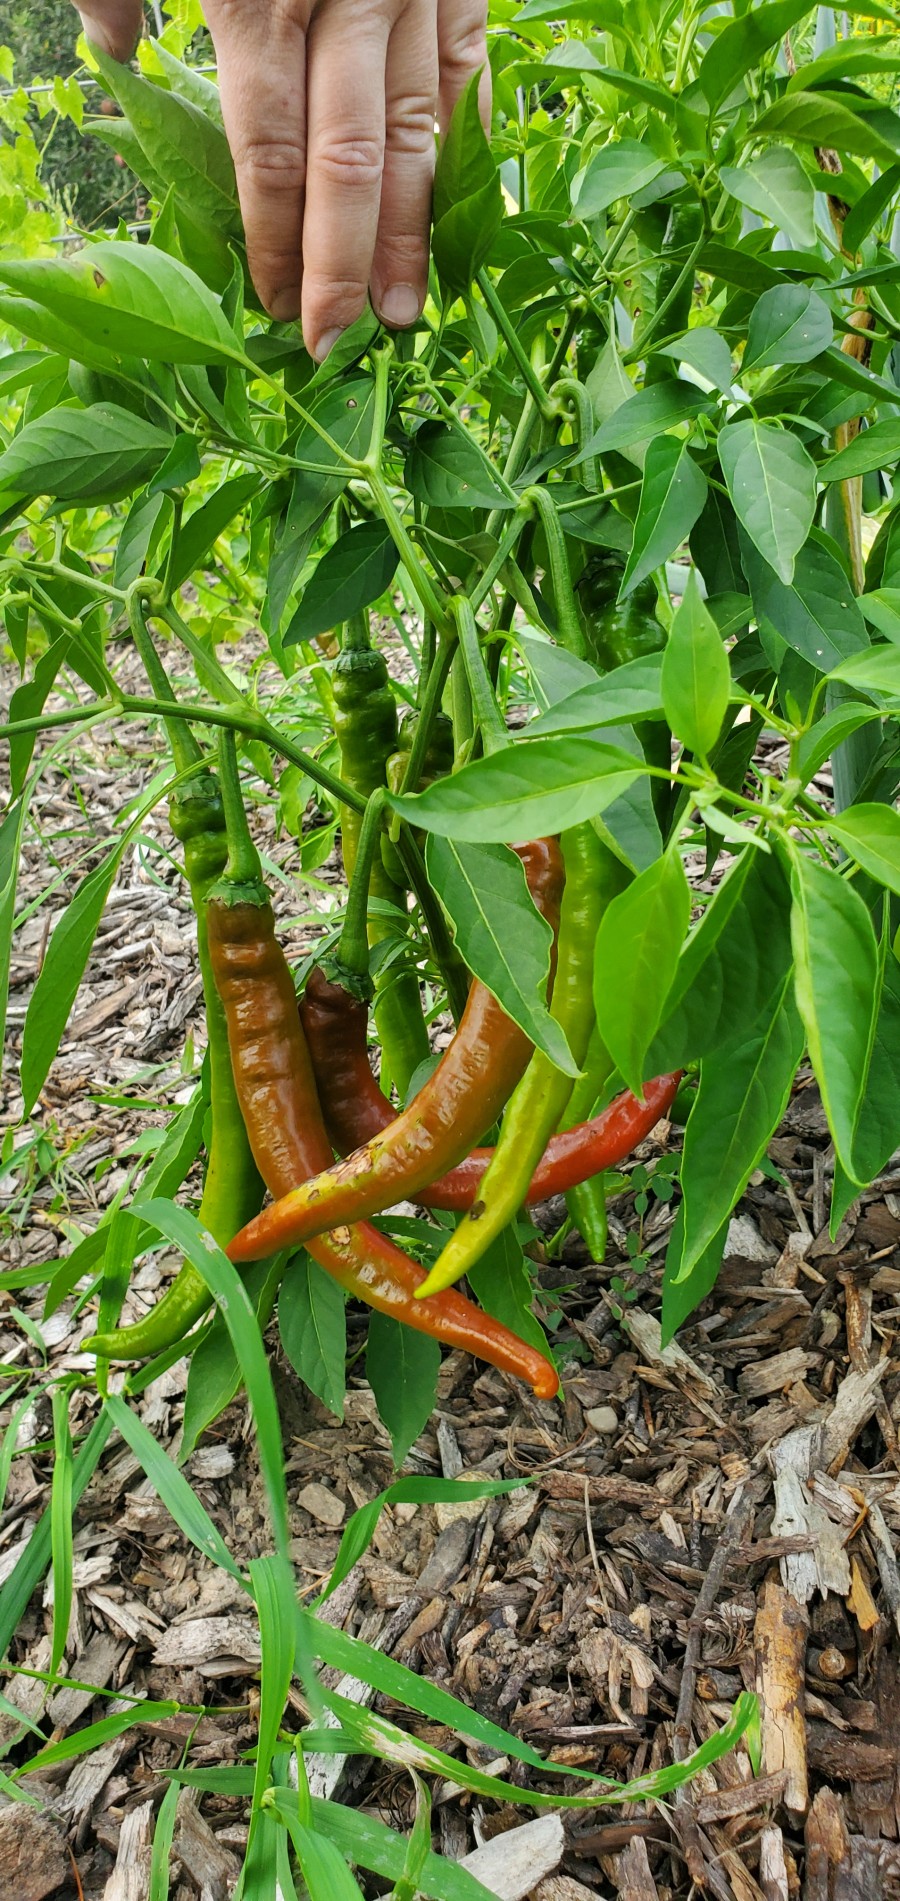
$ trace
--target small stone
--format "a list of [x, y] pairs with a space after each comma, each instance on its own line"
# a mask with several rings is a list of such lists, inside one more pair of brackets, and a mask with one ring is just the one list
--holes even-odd
[[610, 1436], [617, 1431], [619, 1423], [616, 1411], [610, 1406], [600, 1406], [586, 1411], [585, 1418], [588, 1425], [596, 1432], [605, 1436]]
[[311, 1482], [304, 1487], [297, 1497], [297, 1504], [319, 1522], [334, 1530], [339, 1529], [343, 1524], [345, 1516], [345, 1505], [324, 1485], [318, 1482]]

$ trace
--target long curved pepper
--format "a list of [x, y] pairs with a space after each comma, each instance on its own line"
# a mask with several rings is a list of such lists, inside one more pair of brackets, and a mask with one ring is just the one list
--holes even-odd
[[[436, 1176], [461, 1161], [497, 1116], [528, 1065], [533, 1047], [523, 1031], [508, 1017], [484, 984], [473, 983], [459, 1029], [435, 1070], [405, 1112], [344, 1161], [324, 1168], [256, 1218], [231, 1244], [230, 1259], [242, 1261], [265, 1256], [292, 1242], [380, 1211], [403, 1199], [412, 1198]], [[556, 932], [564, 874], [561, 854], [555, 839], [541, 839], [519, 849], [533, 901]]]
[[[328, 1166], [332, 1153], [318, 1103], [313, 1072], [299, 1018], [292, 976], [275, 935], [274, 918], [241, 805], [231, 735], [222, 744], [222, 771], [230, 849], [227, 872], [210, 896], [206, 914], [213, 974], [225, 1012], [235, 1087], [256, 1164], [271, 1192], [277, 1196]], [[558, 1389], [558, 1374], [549, 1360], [457, 1293], [422, 1302], [414, 1297], [426, 1278], [424, 1270], [376, 1229], [359, 1222], [316, 1237], [309, 1245], [310, 1256], [344, 1287], [372, 1307], [450, 1345], [460, 1347], [529, 1382], [539, 1398], [550, 1398]]]

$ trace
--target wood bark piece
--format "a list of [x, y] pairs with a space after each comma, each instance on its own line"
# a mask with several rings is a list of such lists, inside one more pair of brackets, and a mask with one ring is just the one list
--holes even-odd
[[760, 1839], [759, 1884], [767, 1901], [790, 1901], [790, 1890], [782, 1830], [775, 1825], [762, 1829]]
[[464, 1858], [460, 1865], [475, 1877], [499, 1901], [523, 1901], [546, 1876], [556, 1871], [565, 1849], [565, 1836], [562, 1821], [558, 1815], [548, 1814], [495, 1837]]
[[783, 1556], [779, 1565], [784, 1588], [802, 1605], [809, 1602], [816, 1589], [845, 1597], [851, 1588], [850, 1562], [840, 1528], [833, 1523], [809, 1489], [808, 1481], [823, 1457], [823, 1433], [819, 1426], [801, 1426], [769, 1449], [769, 1461], [775, 1480], [776, 1509], [772, 1522], [773, 1535], [810, 1537], [811, 1549]]
[[887, 1363], [883, 1362], [866, 1372], [850, 1371], [838, 1389], [833, 1409], [824, 1425], [824, 1462], [828, 1468], [844, 1465], [847, 1451], [852, 1447], [861, 1428], [875, 1411], [879, 1400], [879, 1391]]
[[620, 1854], [618, 1867], [619, 1901], [659, 1901], [658, 1890], [651, 1871], [646, 1843], [642, 1838], [634, 1838]]
[[810, 1809], [806, 1824], [806, 1862], [803, 1901], [881, 1901], [884, 1892], [883, 1877], [879, 1862], [878, 1844], [850, 1834], [847, 1827], [842, 1802], [829, 1786], [819, 1790]]
[[661, 1342], [661, 1325], [654, 1316], [634, 1310], [621, 1313], [619, 1324], [649, 1364], [663, 1368], [675, 1378], [695, 1400], [698, 1394], [713, 1404], [721, 1404], [722, 1395], [713, 1380], [677, 1342], [671, 1342], [663, 1349]]
[[[220, 1842], [198, 1810], [196, 1793], [189, 1789], [183, 1789], [178, 1797], [173, 1848], [194, 1883], [208, 1901], [227, 1901], [240, 1873], [240, 1865], [235, 1855]], [[146, 1901], [144, 1893], [134, 1901]]]
[[597, 1891], [570, 1877], [554, 1875], [542, 1880], [532, 1891], [528, 1901], [598, 1901]]
[[11, 1803], [0, 1810], [0, 1893], [12, 1901], [41, 1901], [57, 1892], [70, 1877], [71, 1870], [62, 1830], [50, 1813], [19, 1803]]
[[146, 1901], [149, 1886], [153, 1825], [153, 1805], [148, 1801], [125, 1816], [120, 1834], [115, 1868], [104, 1889], [103, 1901]]
[[900, 1571], [895, 1553], [895, 1544], [879, 1505], [872, 1500], [868, 1509], [868, 1525], [871, 1536], [872, 1545], [885, 1599], [897, 1629], [900, 1634]]
[[755, 1627], [758, 1687], [761, 1701], [763, 1765], [767, 1775], [787, 1771], [784, 1800], [788, 1809], [804, 1814], [808, 1804], [806, 1737], [804, 1714], [804, 1677], [808, 1622], [805, 1612], [777, 1580], [771, 1577], [766, 1583]]

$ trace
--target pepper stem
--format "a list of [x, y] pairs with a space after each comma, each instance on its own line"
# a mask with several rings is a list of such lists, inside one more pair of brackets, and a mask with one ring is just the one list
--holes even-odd
[[451, 603], [451, 611], [459, 633], [461, 653], [469, 688], [476, 725], [480, 731], [485, 754], [495, 753], [509, 743], [504, 720], [497, 704], [488, 674], [479, 638], [479, 633], [471, 603], [466, 596], [457, 596]]
[[[144, 602], [139, 591], [135, 590], [129, 595], [128, 610], [131, 633], [154, 696], [162, 701], [174, 699], [173, 690], [164, 666], [158, 654], [144, 617]], [[199, 763], [202, 757], [201, 748], [185, 721], [165, 720], [166, 732], [176, 768], [181, 773]]]
[[368, 651], [371, 646], [368, 613], [364, 610], [348, 618], [344, 626], [341, 642], [341, 651]]
[[386, 794], [384, 788], [378, 787], [370, 794], [357, 843], [357, 852], [338, 951], [340, 965], [358, 979], [367, 980], [369, 971], [369, 950], [367, 930], [369, 889], [375, 855], [379, 848]]
[[250, 834], [241, 789], [235, 738], [231, 730], [220, 728], [218, 750], [221, 789], [225, 816], [228, 857], [224, 875], [230, 885], [253, 885], [261, 882], [262, 870], [260, 859]]

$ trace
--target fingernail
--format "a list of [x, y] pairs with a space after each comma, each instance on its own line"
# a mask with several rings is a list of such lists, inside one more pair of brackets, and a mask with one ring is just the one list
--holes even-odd
[[271, 299], [269, 307], [272, 318], [277, 321], [286, 322], [299, 318], [301, 306], [301, 286], [297, 284], [280, 289]]
[[385, 323], [392, 326], [403, 327], [412, 324], [420, 314], [421, 302], [419, 294], [412, 285], [401, 283], [387, 289], [380, 301], [379, 313]]
[[326, 358], [335, 344], [343, 333], [341, 328], [333, 328], [322, 334], [315, 346], [313, 353], [315, 360], [320, 363]]

